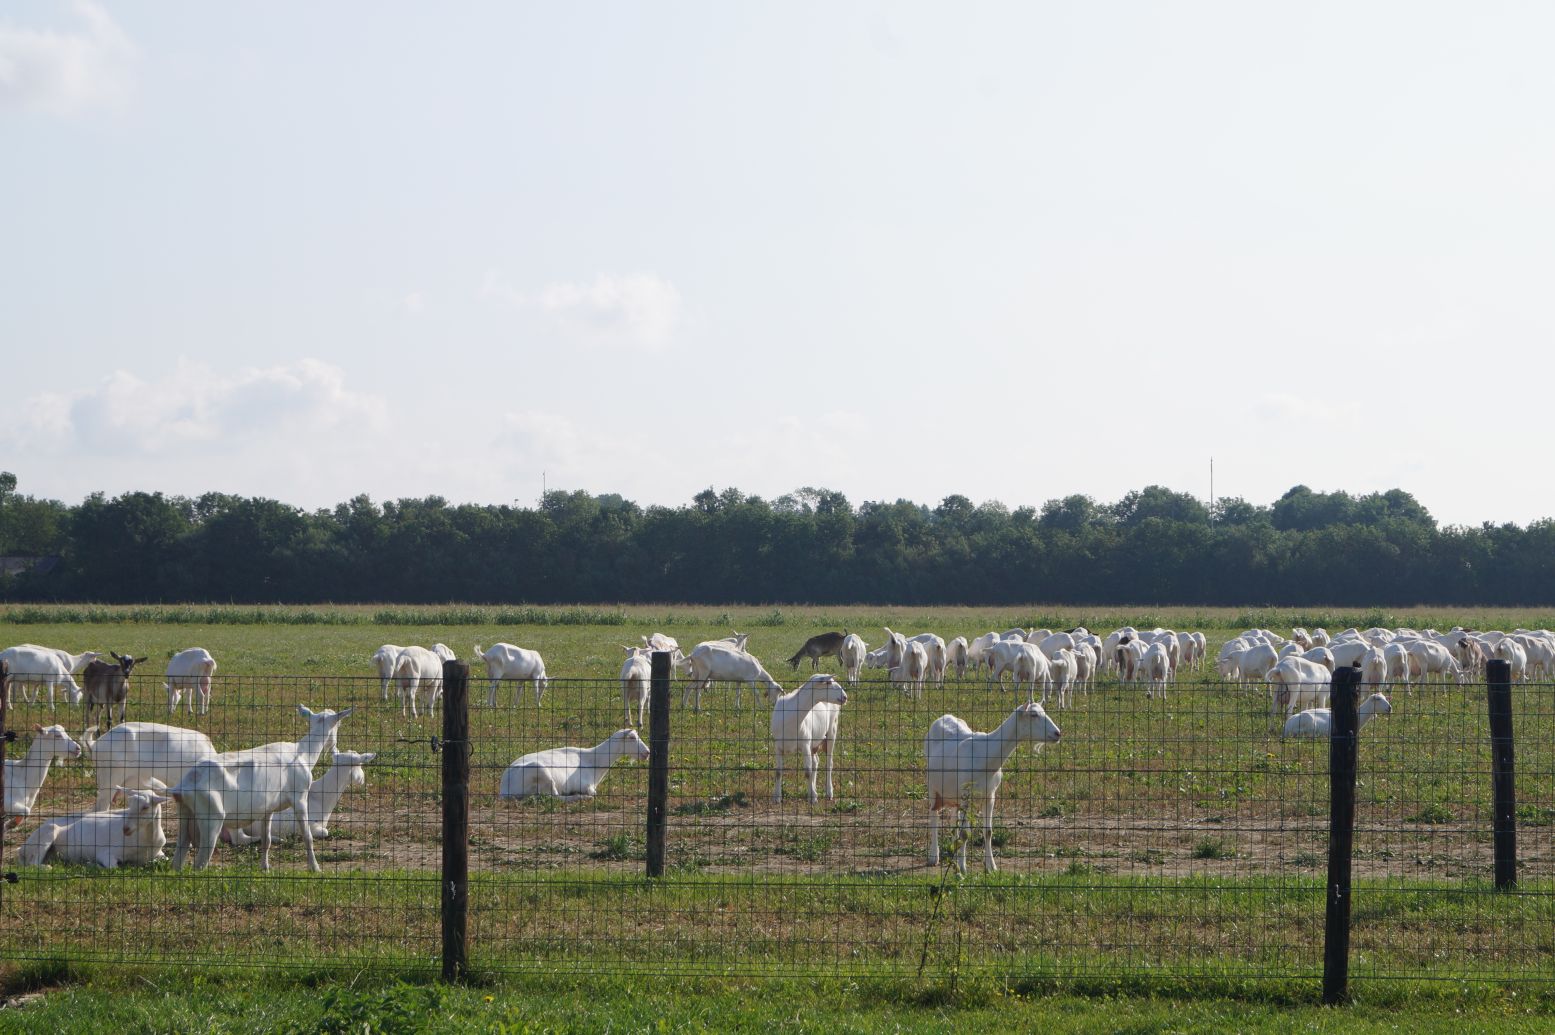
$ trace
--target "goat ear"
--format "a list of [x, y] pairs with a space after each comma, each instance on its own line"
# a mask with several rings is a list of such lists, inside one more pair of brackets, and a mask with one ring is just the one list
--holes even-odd
[[377, 752], [363, 753], [359, 758], [358, 765], [364, 765], [372, 761], [376, 756]]
[[299, 715], [305, 718], [311, 718], [315, 713], [305, 705], [299, 704], [298, 707], [298, 711]]
[[33, 729], [35, 733], [43, 733], [43, 727], [38, 723], [34, 723]]
[[109, 655], [117, 661], [122, 661], [122, 657], [113, 651], [109, 651]]
[[149, 658], [144, 656], [143, 657], [135, 658], [134, 660], [135, 664], [141, 664], [145, 663]]
[[112, 805], [126, 800], [127, 796], [126, 788], [122, 786], [116, 786], [110, 798], [110, 805]]

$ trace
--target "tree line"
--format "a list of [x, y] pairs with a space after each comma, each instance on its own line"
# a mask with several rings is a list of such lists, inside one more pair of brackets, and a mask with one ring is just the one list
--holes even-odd
[[933, 507], [905, 500], [852, 504], [841, 492], [807, 487], [769, 501], [731, 488], [699, 492], [687, 506], [641, 506], [618, 495], [552, 490], [534, 507], [452, 504], [437, 496], [377, 503], [365, 496], [311, 513], [272, 499], [209, 493], [193, 498], [135, 491], [111, 498], [97, 492], [75, 506], [20, 494], [14, 475], [0, 473], [0, 556], [60, 558], [53, 566], [0, 575], [0, 598], [8, 602], [467, 603], [773, 603], [942, 605], [1073, 604], [1344, 606], [1540, 606], [1555, 603], [1555, 521], [1439, 527], [1426, 508], [1402, 489], [1356, 496], [1295, 486], [1268, 507], [1230, 497], [1211, 508], [1190, 495], [1151, 485], [1108, 504], [1078, 494], [1015, 510], [953, 494]]

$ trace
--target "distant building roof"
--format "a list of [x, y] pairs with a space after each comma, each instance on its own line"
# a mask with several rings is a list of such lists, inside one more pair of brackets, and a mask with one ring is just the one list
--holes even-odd
[[58, 555], [28, 557], [24, 556], [0, 556], [0, 576], [16, 576], [31, 572], [40, 575], [46, 575], [59, 565], [61, 559]]

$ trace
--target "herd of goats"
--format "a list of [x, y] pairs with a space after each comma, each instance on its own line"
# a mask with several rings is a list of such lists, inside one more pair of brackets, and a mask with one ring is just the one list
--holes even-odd
[[[1083, 628], [1064, 631], [1014, 629], [969, 639], [894, 633], [874, 651], [856, 634], [832, 631], [812, 637], [788, 660], [795, 670], [808, 659], [813, 673], [798, 689], [787, 693], [746, 648], [745, 634], [700, 643], [686, 653], [673, 638], [656, 633], [626, 651], [620, 674], [626, 725], [593, 748], [561, 747], [525, 754], [511, 763], [500, 777], [500, 798], [591, 799], [617, 759], [648, 760], [649, 748], [634, 727], [646, 718], [653, 653], [664, 652], [684, 680], [683, 707], [713, 682], [729, 682], [761, 688], [770, 703], [776, 802], [781, 802], [784, 759], [797, 754], [804, 765], [810, 803], [818, 802], [819, 759], [825, 754], [825, 792], [833, 799], [833, 758], [847, 689], [835, 676], [818, 671], [821, 658], [836, 657], [850, 686], [867, 666], [885, 669], [892, 683], [918, 696], [926, 684], [979, 674], [1001, 687], [1007, 676], [1028, 695], [994, 731], [977, 732], [954, 714], [934, 719], [924, 742], [930, 816], [928, 862], [939, 863], [939, 813], [957, 807], [961, 831], [955, 865], [964, 872], [971, 811], [983, 817], [984, 868], [993, 872], [993, 806], [1006, 760], [1021, 743], [1054, 744], [1062, 733], [1043, 707], [1050, 699], [1061, 709], [1103, 673], [1163, 696], [1180, 672], [1203, 671], [1209, 663], [1203, 634], [1124, 628], [1102, 637]], [[300, 837], [311, 870], [318, 871], [313, 839], [328, 836], [328, 819], [345, 789], [365, 782], [363, 768], [375, 754], [336, 751], [337, 727], [354, 709], [298, 709], [310, 728], [301, 739], [220, 753], [201, 731], [157, 723], [123, 721], [131, 672], [147, 659], [109, 652], [108, 658], [25, 644], [0, 652], [6, 670], [5, 701], [15, 688], [31, 704], [62, 691], [69, 704], [84, 704], [87, 728], [78, 743], [61, 725], [37, 726], [24, 758], [4, 761], [4, 822], [13, 829], [32, 816], [52, 761], [91, 756], [96, 767], [95, 809], [41, 821], [18, 852], [22, 865], [43, 865], [50, 860], [114, 867], [165, 859], [161, 807], [174, 803], [178, 818], [173, 868], [180, 869], [192, 850], [195, 869], [207, 867], [218, 842], [260, 844], [261, 869], [269, 869], [272, 840]], [[1332, 720], [1327, 698], [1334, 668], [1352, 665], [1376, 691], [1357, 709], [1360, 723], [1393, 710], [1383, 691], [1398, 684], [1473, 679], [1493, 657], [1510, 663], [1514, 680], [1555, 675], [1555, 635], [1543, 629], [1503, 632], [1349, 629], [1335, 635], [1298, 628], [1288, 638], [1260, 628], [1244, 632], [1221, 645], [1214, 667], [1220, 680], [1264, 683], [1286, 737], [1328, 737]], [[373, 654], [385, 703], [396, 691], [403, 715], [435, 710], [452, 650], [441, 644], [431, 647], [385, 645]], [[169, 710], [208, 713], [215, 658], [194, 647], [173, 655], [164, 678]], [[495, 708], [503, 684], [529, 682], [539, 704], [549, 682], [540, 653], [501, 643], [476, 651], [490, 680], [487, 705]], [[327, 748], [334, 765], [315, 781], [312, 770]], [[99, 737], [100, 716], [110, 725]]]

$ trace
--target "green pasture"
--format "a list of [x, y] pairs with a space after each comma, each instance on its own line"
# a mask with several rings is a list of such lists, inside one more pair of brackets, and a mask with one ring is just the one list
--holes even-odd
[[[491, 710], [482, 671], [472, 673], [471, 960], [489, 972], [801, 977], [808, 972], [862, 980], [1131, 981], [1143, 976], [1206, 983], [1308, 982], [1320, 968], [1328, 803], [1326, 745], [1279, 738], [1264, 691], [1187, 675], [1161, 700], [1106, 680], [1054, 715], [1065, 737], [1039, 754], [1023, 747], [1007, 763], [992, 827], [1000, 874], [981, 874], [981, 830], [975, 830], [966, 880], [924, 866], [927, 832], [921, 759], [923, 731], [947, 710], [990, 730], [1017, 699], [972, 680], [910, 697], [869, 672], [844, 709], [833, 800], [810, 805], [790, 759], [783, 803], [775, 806], [766, 709], [748, 692], [738, 710], [727, 687], [708, 691], [701, 714], [673, 707], [668, 876], [642, 880], [646, 766], [619, 764], [593, 802], [498, 802], [500, 771], [519, 753], [562, 744], [593, 745], [621, 726], [620, 646], [661, 630], [689, 645], [737, 631], [785, 687], [800, 682], [785, 661], [814, 632], [847, 628], [877, 645], [882, 628], [970, 637], [1015, 626], [1166, 626], [1204, 631], [1212, 646], [1253, 623], [1283, 631], [1315, 615], [1204, 609], [1098, 613], [1055, 609], [606, 608], [530, 612], [533, 625], [497, 624], [494, 608], [362, 609], [231, 609], [200, 624], [162, 607], [13, 613], [0, 639], [148, 655], [129, 718], [168, 722], [159, 671], [173, 652], [197, 644], [220, 663], [211, 715], [174, 720], [209, 732], [222, 750], [300, 735], [295, 704], [358, 708], [339, 733], [342, 749], [378, 751], [364, 790], [347, 795], [319, 851], [325, 874], [307, 874], [298, 845], [277, 846], [273, 874], [258, 871], [256, 849], [221, 846], [209, 873], [28, 871], [0, 899], [0, 950], [9, 959], [114, 958], [149, 965], [203, 959], [241, 943], [255, 963], [331, 963], [413, 974], [436, 964], [441, 757], [428, 749], [442, 717], [409, 719], [383, 700], [368, 657], [381, 643], [447, 643], [462, 657], [499, 640], [541, 650], [554, 683], [541, 704], [505, 685]], [[1355, 964], [1357, 978], [1547, 983], [1555, 942], [1555, 713], [1546, 686], [1516, 691], [1523, 886], [1516, 896], [1491, 891], [1489, 742], [1481, 687], [1458, 686], [1394, 695], [1396, 713], [1363, 731], [1356, 843]], [[1550, 615], [1516, 612], [1329, 614], [1330, 632], [1369, 618], [1419, 627], [1550, 625]], [[87, 807], [94, 786], [90, 765], [57, 766], [39, 803], [55, 813]], [[12, 726], [51, 721], [45, 706], [16, 704]], [[62, 921], [53, 927], [18, 922], [41, 911]], [[80, 721], [62, 708], [55, 716], [74, 732]]]

